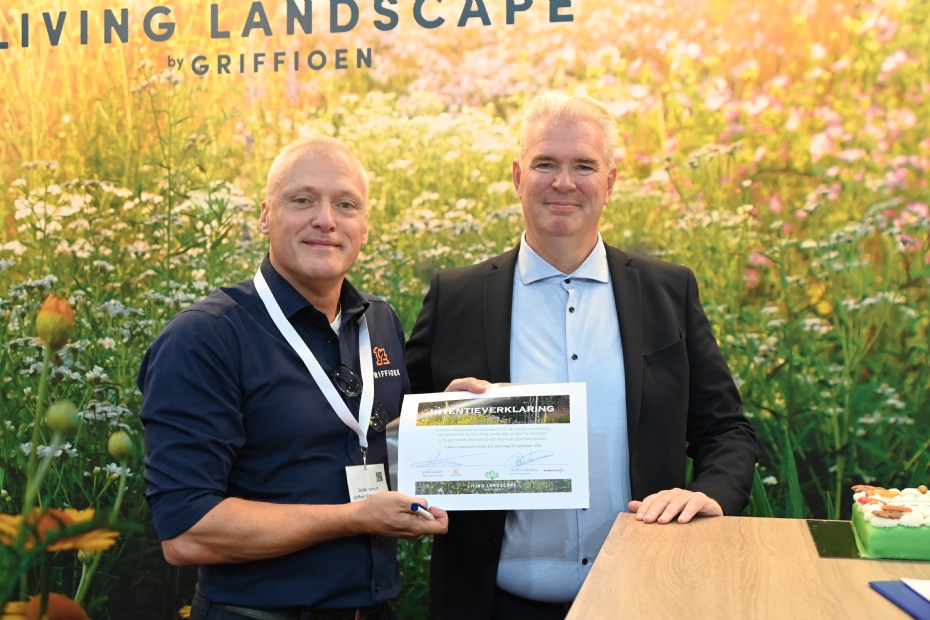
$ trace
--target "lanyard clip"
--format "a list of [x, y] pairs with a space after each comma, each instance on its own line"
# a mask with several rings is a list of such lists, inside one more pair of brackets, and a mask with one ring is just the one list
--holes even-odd
[[363, 464], [365, 469], [367, 469], [367, 455], [368, 449], [365, 447], [361, 447], [361, 449], [363, 460]]

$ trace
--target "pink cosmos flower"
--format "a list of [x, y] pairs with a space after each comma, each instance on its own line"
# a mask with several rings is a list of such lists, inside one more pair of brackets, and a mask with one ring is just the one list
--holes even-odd
[[930, 219], [930, 207], [926, 204], [918, 202], [911, 202], [907, 204], [906, 209], [918, 217], [922, 220]]
[[899, 251], [906, 252], [915, 251], [923, 246], [923, 241], [908, 234], [901, 234], [896, 236], [897, 247]]
[[821, 132], [814, 135], [811, 140], [810, 148], [809, 148], [811, 156], [813, 162], [817, 162], [825, 156], [831, 154], [835, 149], [833, 142], [829, 136], [825, 132]]
[[898, 69], [909, 60], [907, 53], [903, 50], [897, 50], [884, 59], [881, 65], [881, 71], [885, 78]]
[[779, 193], [775, 192], [771, 197], [769, 201], [769, 206], [770, 210], [774, 213], [781, 213], [784, 207]]
[[897, 168], [886, 173], [884, 178], [888, 188], [905, 188], [908, 171], [903, 168]]
[[848, 149], [844, 150], [837, 155], [839, 159], [845, 162], [850, 163], [854, 162], [866, 156], [866, 150], [859, 148], [861, 149]]
[[889, 120], [895, 125], [900, 128], [909, 128], [915, 126], [917, 122], [917, 117], [913, 111], [905, 108], [906, 109], [894, 110], [889, 112]]
[[717, 111], [725, 104], [731, 100], [732, 92], [724, 78], [718, 76], [711, 81], [705, 88], [703, 95], [704, 102], [708, 109], [712, 111]]
[[758, 250], [754, 250], [750, 256], [749, 261], [751, 265], [756, 266], [770, 266], [774, 264], [772, 260], [764, 255]]
[[754, 117], [758, 115], [770, 106], [771, 102], [770, 98], [765, 95], [758, 95], [744, 104], [744, 108], [749, 116]]
[[750, 267], [745, 270], [743, 277], [745, 283], [747, 288], [752, 289], [756, 288], [760, 285], [761, 281], [761, 276], [758, 270], [752, 267]]

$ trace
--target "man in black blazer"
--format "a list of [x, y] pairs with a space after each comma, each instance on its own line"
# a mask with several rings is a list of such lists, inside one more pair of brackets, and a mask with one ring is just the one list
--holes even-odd
[[[458, 390], [484, 391], [488, 383], [510, 382], [512, 332], [537, 316], [513, 316], [515, 279], [522, 250], [534, 253], [569, 282], [574, 272], [594, 253], [605, 254], [621, 338], [622, 376], [617, 379], [625, 382], [625, 430], [628, 443], [629, 510], [646, 523], [686, 522], [694, 516], [739, 515], [748, 503], [755, 460], [755, 435], [742, 411], [741, 400], [701, 305], [695, 275], [685, 267], [630, 254], [601, 243], [597, 225], [617, 175], [612, 156], [616, 145], [616, 126], [607, 109], [589, 97], [548, 95], [531, 102], [525, 114], [521, 133], [522, 155], [513, 162], [514, 185], [523, 207], [527, 231], [520, 246], [484, 263], [435, 274], [407, 347], [406, 360], [413, 393]], [[504, 511], [451, 511], [448, 534], [435, 537], [430, 584], [430, 619], [563, 618], [571, 600], [543, 602], [516, 596], [498, 587], [498, 570], [508, 513]], [[685, 489], [686, 454], [693, 459], [693, 482]], [[590, 452], [590, 467], [597, 467], [597, 453]], [[598, 490], [591, 486], [592, 501]]]

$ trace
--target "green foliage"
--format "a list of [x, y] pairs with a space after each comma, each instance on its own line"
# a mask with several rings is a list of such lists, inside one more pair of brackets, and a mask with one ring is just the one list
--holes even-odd
[[766, 517], [773, 517], [774, 515], [768, 500], [764, 485], [759, 474], [758, 467], [754, 471], [753, 484], [750, 499], [750, 504], [746, 512], [747, 516]]
[[784, 434], [785, 448], [784, 460], [783, 462], [785, 467], [784, 476], [786, 480], [788, 491], [786, 495], [786, 514], [787, 518], [801, 519], [806, 517], [808, 510], [801, 493], [801, 488], [796, 465], [789, 432], [786, 430]]
[[416, 540], [398, 540], [398, 561], [404, 586], [400, 596], [392, 602], [392, 608], [399, 619], [410, 620], [425, 620], [428, 600], [429, 582], [429, 569], [433, 543], [431, 537], [424, 536]]
[[[734, 375], [759, 442], [750, 511], [757, 516], [849, 518], [852, 483], [867, 482], [902, 488], [930, 480], [930, 255], [930, 217], [927, 200], [930, 147], [922, 120], [930, 117], [926, 3], [773, 3], [760, 20], [757, 5], [722, 2], [652, 2], [648, 19], [626, 10], [627, 4], [590, 1], [578, 10], [575, 40], [555, 25], [527, 20], [512, 28], [447, 30], [445, 38], [418, 31], [382, 43], [383, 70], [276, 80], [186, 81], [176, 72], [155, 73], [147, 60], [124, 71], [80, 59], [52, 85], [37, 53], [0, 75], [8, 109], [0, 134], [0, 381], [0, 511], [15, 513], [22, 502], [42, 352], [34, 338], [36, 309], [49, 291], [67, 295], [78, 314], [75, 336], [51, 361], [50, 399], [74, 401], [82, 420], [77, 434], [54, 462], [42, 490], [50, 505], [106, 508], [116, 502], [118, 465], [107, 454], [107, 436], [118, 427], [129, 433], [137, 452], [142, 443], [136, 375], [144, 351], [174, 314], [213, 289], [249, 277], [264, 252], [257, 223], [265, 172], [280, 147], [315, 130], [349, 142], [371, 174], [369, 241], [350, 275], [356, 285], [391, 302], [409, 334], [431, 277], [439, 269], [473, 264], [511, 248], [522, 231], [521, 211], [509, 179], [520, 112], [528, 94], [553, 89], [582, 90], [608, 103], [620, 123], [619, 176], [600, 228], [608, 243], [692, 267], [706, 312]], [[193, 574], [164, 564], [144, 500], [139, 453], [131, 468], [122, 516], [147, 526], [145, 533], [127, 534], [103, 558], [87, 606], [92, 618], [171, 617], [191, 596]], [[430, 542], [401, 542], [401, 566], [407, 586], [396, 604], [403, 619], [423, 613]], [[82, 568], [74, 556], [54, 558], [57, 589], [73, 594]], [[122, 45], [101, 47], [126, 66]], [[41, 428], [40, 445], [48, 447], [51, 437]]]

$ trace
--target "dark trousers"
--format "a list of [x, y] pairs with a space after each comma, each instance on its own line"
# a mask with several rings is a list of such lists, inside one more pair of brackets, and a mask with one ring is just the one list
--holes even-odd
[[499, 588], [495, 588], [491, 620], [564, 620], [568, 612], [568, 605], [534, 601], [511, 594]]
[[[230, 611], [220, 609], [214, 606], [206, 599], [198, 594], [194, 599], [191, 607], [190, 620], [243, 620], [244, 616]], [[383, 620], [397, 620], [392, 610], [386, 604], [380, 609], [383, 609]], [[301, 620], [307, 619], [311, 619], [327, 612], [314, 612], [308, 611], [301, 614]]]

